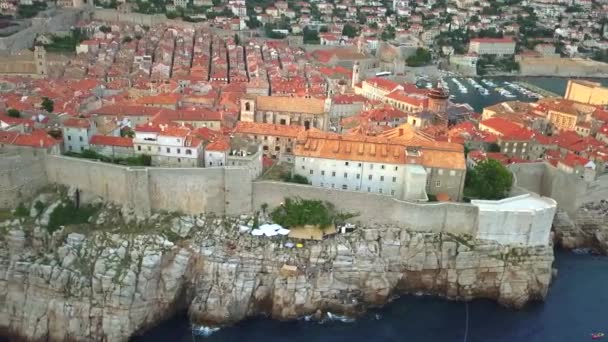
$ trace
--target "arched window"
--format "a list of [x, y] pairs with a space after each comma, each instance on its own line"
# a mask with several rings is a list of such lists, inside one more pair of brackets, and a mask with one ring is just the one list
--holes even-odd
[[251, 110], [250, 107], [251, 107], [250, 102], [246, 102], [245, 105], [245, 109], [246, 111], [250, 111]]

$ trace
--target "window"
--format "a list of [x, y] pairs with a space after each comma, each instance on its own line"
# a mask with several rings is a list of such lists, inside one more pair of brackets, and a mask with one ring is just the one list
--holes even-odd
[[438, 175], [443, 175], [443, 169], [439, 169], [438, 171]]
[[440, 187], [441, 185], [441, 181], [437, 180], [435, 183], [435, 185], [436, 187]]
[[336, 187], [335, 186], [332, 182], [331, 187], [332, 189]]
[[394, 196], [395, 194], [395, 190], [391, 190], [391, 196]]
[[348, 188], [346, 184], [345, 184], [341, 186], [343, 187], [342, 188], [343, 190], [347, 190]]
[[181, 154], [181, 149], [178, 148], [177, 150], [177, 154]]
[[151, 146], [148, 146], [147, 148], [150, 153], [151, 150]]
[[344, 173], [344, 177], [345, 179], [348, 178], [347, 173]]
[[141, 147], [139, 144], [137, 147], [138, 151], [141, 151]]
[[314, 175], [312, 174], [314, 173], [312, 169], [309, 171], [310, 175]]
[[356, 174], [356, 179], [360, 179], [360, 174]]
[[323, 169], [321, 172], [322, 177], [323, 176], [325, 175], [325, 171]]
[[392, 177], [392, 181], [395, 182], [396, 182], [397, 177], [396, 179], [396, 177]]
[[370, 164], [370, 169], [373, 169], [373, 164]]
[[159, 153], [161, 151], [161, 147], [159, 147], [157, 149]]
[[82, 145], [80, 148], [81, 153], [82, 152], [84, 151], [84, 147]]
[[378, 191], [381, 195], [383, 193], [383, 189], [381, 188], [380, 187]]
[[362, 165], [362, 163], [358, 163], [358, 167], [361, 167]]
[[320, 182], [320, 187], [323, 187], [324, 185], [324, 183], [322, 182]]
[[368, 180], [372, 180], [372, 175], [368, 175]]
[[268, 140], [268, 136], [264, 136], [264, 140], [268, 141], [266, 140]]
[[396, 165], [394, 168], [395, 171], [398, 171], [398, 167]]
[[516, 153], [516, 148], [513, 148], [512, 151], [514, 153]]
[[68, 141], [71, 141], [71, 137], [72, 136], [68, 135]]
[[335, 177], [336, 176], [336, 172], [334, 171], [332, 171], [332, 177]]
[[381, 169], [385, 170], [383, 169], [385, 169], [385, 165], [381, 165]]
[[504, 148], [504, 151], [502, 152], [507, 153], [508, 152], [508, 148]]
[[302, 169], [305, 170], [305, 166], [303, 164]]
[[279, 137], [276, 137], [276, 141], [279, 142]]
[[263, 146], [263, 150], [268, 151], [269, 147], [268, 149], [268, 146]]
[[345, 162], [345, 166], [349, 166], [349, 162]]
[[291, 148], [286, 148], [286, 152], [289, 153], [291, 153]]
[[81, 135], [79, 138], [80, 143], [81, 142], [83, 141], [83, 137]]
[[181, 158], [177, 158], [178, 163], [181, 163]]
[[170, 148], [166, 148], [166, 152], [169, 153], [170, 153]]
[[192, 153], [193, 152], [189, 149], [186, 149], [185, 152], [186, 155], [191, 155]]
[[380, 181], [384, 181], [384, 176], [380, 176]]
[[522, 148], [522, 154], [526, 152], [526, 151], [525, 147], [523, 150]]

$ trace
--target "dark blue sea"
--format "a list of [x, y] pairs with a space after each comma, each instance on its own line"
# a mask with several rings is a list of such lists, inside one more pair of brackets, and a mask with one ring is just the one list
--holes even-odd
[[133, 341], [159, 342], [163, 341], [190, 342], [342, 342], [444, 341], [449, 342], [512, 342], [519, 341], [562, 342], [591, 341], [591, 334], [595, 332], [608, 332], [608, 257], [581, 255], [558, 251], [554, 265], [559, 271], [551, 286], [545, 302], [532, 303], [522, 310], [511, 310], [501, 307], [489, 300], [479, 300], [468, 303], [450, 301], [429, 297], [404, 296], [381, 309], [374, 310], [351, 323], [332, 321], [323, 323], [300, 321], [282, 322], [261, 318], [244, 321], [233, 326], [224, 328], [207, 337], [193, 336], [186, 316], [178, 317], [159, 326]]

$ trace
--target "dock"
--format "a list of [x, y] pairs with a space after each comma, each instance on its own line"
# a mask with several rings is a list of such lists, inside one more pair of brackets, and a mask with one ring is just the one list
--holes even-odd
[[516, 83], [523, 87], [524, 87], [544, 97], [558, 97], [560, 98], [564, 96], [559, 94], [558, 94], [532, 84], [528, 82], [520, 81], [516, 81]]

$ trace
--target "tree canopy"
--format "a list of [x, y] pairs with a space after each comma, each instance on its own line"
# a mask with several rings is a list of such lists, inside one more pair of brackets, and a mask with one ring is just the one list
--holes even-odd
[[346, 36], [350, 38], [353, 38], [358, 35], [358, 31], [356, 27], [352, 25], [347, 23], [348, 24], [345, 24], [342, 31], [342, 35]]
[[43, 109], [50, 113], [53, 112], [54, 108], [54, 102], [47, 97], [44, 97], [41, 105]]
[[21, 114], [18, 110], [12, 108], [7, 110], [7, 115], [14, 118], [18, 118], [22, 115]]
[[423, 48], [417, 48], [415, 54], [411, 56], [409, 56], [406, 60], [406, 64], [409, 66], [413, 67], [417, 67], [425, 65], [431, 62], [431, 52]]
[[467, 189], [469, 193], [467, 195], [473, 198], [492, 200], [496, 200], [504, 198], [508, 196], [513, 182], [513, 175], [507, 168], [497, 161], [492, 159], [488, 159], [478, 163], [474, 168], [467, 173]]

